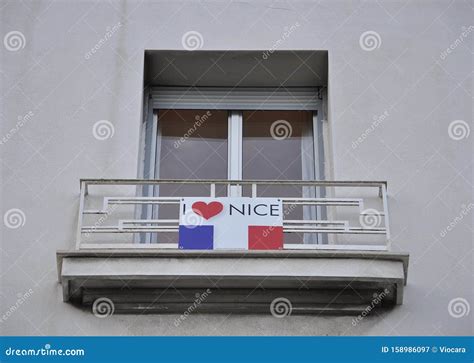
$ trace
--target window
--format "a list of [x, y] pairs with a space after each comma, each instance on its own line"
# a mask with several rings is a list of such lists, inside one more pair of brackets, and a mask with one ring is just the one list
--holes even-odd
[[[324, 163], [321, 101], [318, 90], [313, 88], [290, 89], [232, 88], [182, 88], [164, 87], [153, 89], [150, 94], [148, 114], [144, 131], [144, 160], [143, 177], [158, 179], [218, 179], [241, 180], [324, 180]], [[210, 194], [206, 186], [171, 184], [143, 190], [144, 196], [205, 196]], [[304, 197], [315, 196], [308, 187], [275, 185], [259, 190], [259, 197]], [[178, 213], [177, 206], [161, 206], [159, 211], [157, 207], [147, 206], [141, 211], [143, 219], [156, 218], [175, 218]], [[302, 206], [287, 211], [289, 219], [308, 219], [326, 213], [320, 207]], [[250, 188], [234, 186], [228, 190], [216, 188], [216, 196], [250, 196]], [[301, 243], [301, 238], [307, 243], [323, 243], [322, 237], [306, 234], [285, 236], [285, 243]], [[159, 237], [167, 243], [175, 243], [177, 237], [172, 234], [161, 233], [140, 237], [141, 242], [162, 242]]]

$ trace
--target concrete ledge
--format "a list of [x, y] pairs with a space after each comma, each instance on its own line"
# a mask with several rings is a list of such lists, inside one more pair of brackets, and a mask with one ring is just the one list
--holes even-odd
[[[241, 312], [268, 310], [269, 297], [284, 295], [293, 297], [298, 312], [305, 313], [328, 311], [352, 311], [368, 305], [374, 295], [384, 293], [384, 305], [402, 304], [403, 298], [403, 287], [406, 282], [408, 255], [382, 252], [328, 251], [180, 251], [149, 250], [143, 251], [123, 250], [57, 251], [59, 280], [63, 285], [63, 296], [65, 301], [71, 301], [84, 305], [92, 304], [91, 297], [106, 296], [116, 301], [117, 307], [122, 312], [133, 312], [140, 307], [148, 312], [170, 312], [192, 302], [190, 291], [199, 292], [210, 288], [213, 292], [212, 299], [201, 307], [201, 311], [212, 312], [234, 311]], [[181, 296], [189, 296], [187, 300], [170, 296], [171, 291], [179, 290]], [[133, 296], [141, 296], [137, 301]]]
[[109, 258], [124, 257], [138, 257], [142, 258], [155, 257], [202, 257], [215, 258], [230, 257], [242, 259], [243, 258], [253, 258], [257, 257], [262, 258], [328, 258], [354, 258], [376, 260], [399, 261], [403, 263], [405, 282], [406, 282], [408, 275], [409, 254], [404, 252], [368, 251], [334, 250], [303, 250], [251, 251], [216, 251], [168, 250], [160, 249], [155, 249], [138, 250], [134, 249], [118, 249], [64, 250], [57, 251], [58, 274], [60, 273], [62, 261], [64, 257], [105, 257]]

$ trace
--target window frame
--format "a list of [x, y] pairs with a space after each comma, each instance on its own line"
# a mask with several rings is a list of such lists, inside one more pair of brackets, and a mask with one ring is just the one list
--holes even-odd
[[[228, 170], [227, 174], [229, 180], [242, 180], [243, 134], [243, 111], [259, 110], [263, 111], [280, 110], [311, 111], [313, 115], [312, 122], [314, 176], [315, 180], [325, 180], [328, 169], [328, 159], [327, 150], [329, 141], [325, 115], [322, 87], [284, 88], [248, 88], [198, 87], [155, 87], [145, 90], [144, 119], [141, 136], [141, 160], [139, 174], [143, 179], [158, 179], [156, 164], [159, 159], [159, 127], [158, 110], [163, 109], [184, 109], [223, 110], [228, 111]], [[142, 219], [149, 219], [157, 214], [157, 206], [147, 205], [143, 208], [139, 208], [136, 213]], [[143, 196], [158, 196], [158, 186], [145, 186], [139, 193]], [[241, 186], [230, 186], [227, 196], [241, 196]], [[139, 242], [152, 243], [155, 238], [150, 235], [136, 237]], [[317, 205], [317, 215], [326, 218], [327, 209]], [[316, 243], [327, 243], [326, 235], [318, 235]], [[315, 197], [325, 197], [324, 188], [318, 188]]]

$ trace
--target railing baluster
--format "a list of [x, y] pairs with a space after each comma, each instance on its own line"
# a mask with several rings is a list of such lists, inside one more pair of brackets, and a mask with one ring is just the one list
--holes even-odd
[[76, 250], [79, 250], [81, 246], [82, 234], [82, 230], [83, 214], [85, 199], [86, 190], [87, 186], [87, 182], [81, 181], [80, 186], [80, 193], [79, 208], [76, 237]]
[[384, 214], [385, 230], [386, 228], [387, 249], [390, 250], [391, 248], [391, 241], [390, 232], [389, 221], [388, 208], [387, 193], [387, 189], [385, 184], [384, 183], [381, 187], [382, 193], [382, 199]]
[[252, 197], [252, 198], [256, 198], [257, 196], [257, 185], [258, 184], [254, 183], [251, 185], [252, 191], [251, 193]]

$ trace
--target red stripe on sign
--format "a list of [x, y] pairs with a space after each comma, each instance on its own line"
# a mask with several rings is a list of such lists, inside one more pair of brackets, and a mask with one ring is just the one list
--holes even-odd
[[283, 248], [283, 227], [279, 226], [248, 226], [248, 246], [249, 250], [275, 250]]

